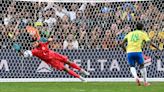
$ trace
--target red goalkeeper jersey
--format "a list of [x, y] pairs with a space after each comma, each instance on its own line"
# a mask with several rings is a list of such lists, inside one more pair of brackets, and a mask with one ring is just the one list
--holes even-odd
[[35, 56], [41, 59], [42, 60], [46, 61], [50, 60], [50, 55], [49, 57], [50, 53], [48, 46], [48, 42], [45, 43], [39, 43], [39, 46], [32, 50], [33, 57], [34, 56]]
[[[67, 56], [62, 55], [53, 51], [48, 48], [48, 43], [50, 42], [45, 42], [47, 43], [39, 43], [39, 46], [32, 50], [32, 55], [37, 57], [49, 64], [59, 67], [58, 66], [60, 67], [61, 65], [63, 67], [64, 66], [63, 63], [67, 62], [68, 60]], [[61, 61], [62, 63], [62, 64], [60, 63]]]

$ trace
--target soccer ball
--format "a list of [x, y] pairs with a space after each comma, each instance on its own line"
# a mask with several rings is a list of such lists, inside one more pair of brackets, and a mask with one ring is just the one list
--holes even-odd
[[32, 56], [32, 52], [30, 50], [26, 50], [23, 55], [25, 56], [23, 57], [31, 57]]

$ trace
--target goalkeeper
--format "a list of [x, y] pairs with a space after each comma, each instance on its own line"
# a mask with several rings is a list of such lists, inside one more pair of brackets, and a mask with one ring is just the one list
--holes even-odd
[[43, 43], [38, 41], [37, 40], [33, 42], [33, 45], [34, 49], [32, 50], [26, 50], [25, 52], [21, 52], [20, 47], [18, 44], [14, 44], [14, 46], [13, 46], [19, 53], [25, 57], [28, 57], [35, 56], [46, 62], [47, 64], [52, 66], [52, 67], [57, 69], [58, 70], [63, 70], [67, 72], [69, 74], [75, 77], [80, 79], [81, 81], [85, 81], [85, 79], [83, 77], [76, 73], [72, 70], [67, 67], [64, 66], [64, 64], [66, 64], [73, 68], [77, 69], [78, 70], [82, 73], [86, 75], [89, 75], [89, 73], [83, 69], [81, 68], [76, 64], [70, 61], [67, 57], [67, 56], [62, 55], [55, 52], [51, 50], [49, 50], [48, 45], [48, 43], [52, 41], [52, 38], [49, 38], [47, 42]]
[[[140, 66], [140, 71], [144, 79], [144, 86], [148, 86], [151, 84], [147, 82], [147, 74], [146, 67], [144, 65], [144, 60], [142, 52], [142, 43], [145, 42], [147, 42], [145, 43], [151, 45], [159, 50], [159, 48], [152, 43], [149, 38], [147, 34], [145, 34], [147, 33], [142, 31], [143, 29], [143, 24], [139, 23], [137, 23], [136, 28], [136, 30], [127, 34], [124, 39], [121, 45], [122, 45], [122, 48], [125, 49], [123, 50], [127, 52], [127, 56], [128, 62], [131, 68], [130, 69], [131, 72], [133, 76], [136, 80], [136, 81], [139, 86], [141, 85], [140, 82], [139, 77], [137, 75], [135, 65], [135, 61], [137, 61], [137, 62]], [[127, 48], [124, 47], [126, 46], [124, 46], [127, 41]]]

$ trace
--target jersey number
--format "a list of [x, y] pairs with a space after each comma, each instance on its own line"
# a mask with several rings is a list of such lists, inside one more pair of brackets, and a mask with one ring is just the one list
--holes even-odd
[[139, 39], [139, 35], [137, 34], [132, 34], [131, 41], [134, 42], [138, 41]]

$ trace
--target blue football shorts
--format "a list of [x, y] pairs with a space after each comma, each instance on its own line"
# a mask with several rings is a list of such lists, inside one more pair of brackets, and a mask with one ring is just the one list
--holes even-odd
[[135, 66], [135, 62], [136, 62], [141, 65], [142, 64], [144, 63], [144, 60], [142, 52], [129, 52], [131, 53], [127, 53], [128, 62], [131, 67], [134, 67]]

